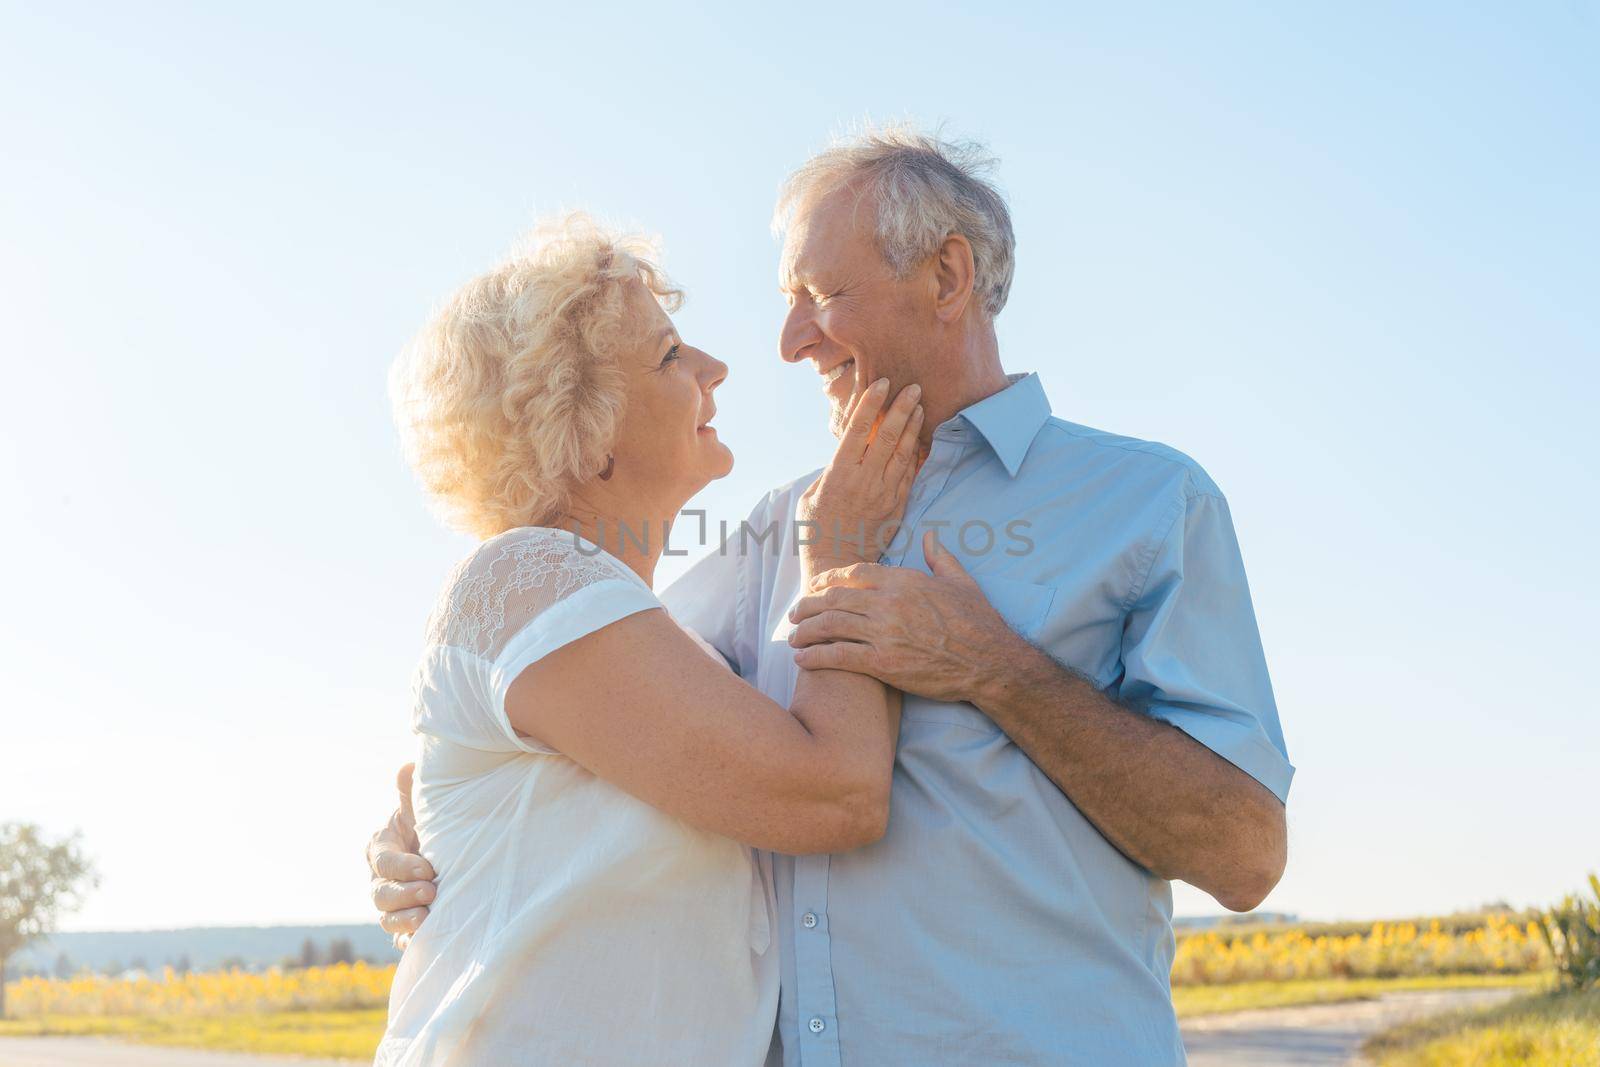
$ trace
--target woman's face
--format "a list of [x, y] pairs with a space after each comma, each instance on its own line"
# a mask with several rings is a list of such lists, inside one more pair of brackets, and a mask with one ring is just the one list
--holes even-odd
[[[619, 358], [627, 378], [627, 406], [614, 450], [614, 486], [658, 504], [680, 505], [710, 481], [730, 473], [734, 456], [709, 424], [715, 413], [713, 392], [727, 375], [726, 365], [700, 350], [683, 343], [669, 317], [641, 283], [635, 283], [629, 298], [641, 327], [636, 335], [643, 339], [626, 349]], [[642, 520], [648, 516], [626, 517]]]

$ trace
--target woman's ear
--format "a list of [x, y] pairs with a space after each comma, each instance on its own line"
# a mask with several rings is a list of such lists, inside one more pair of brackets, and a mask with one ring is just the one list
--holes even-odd
[[952, 233], [945, 238], [937, 251], [935, 264], [936, 290], [936, 313], [942, 322], [953, 323], [960, 319], [970, 302], [973, 292], [975, 265], [972, 248], [969, 241], [960, 234]]

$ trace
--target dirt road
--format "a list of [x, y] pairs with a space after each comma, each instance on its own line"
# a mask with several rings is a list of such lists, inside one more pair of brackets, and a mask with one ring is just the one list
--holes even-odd
[[352, 1067], [351, 1061], [319, 1059], [272, 1057], [133, 1044], [92, 1037], [48, 1037], [44, 1038], [0, 1038], [0, 1067]]
[[[1182, 1027], [1191, 1067], [1327, 1067], [1360, 1063], [1359, 1046], [1372, 1033], [1408, 1019], [1459, 1008], [1486, 1006], [1518, 994], [1517, 990], [1488, 989], [1387, 994], [1379, 1000], [1244, 1012], [1186, 1020]], [[279, 1067], [351, 1067], [350, 1061], [271, 1057], [127, 1044], [99, 1038], [0, 1038], [0, 1067]]]
[[1289, 1067], [1360, 1064], [1365, 1061], [1358, 1055], [1361, 1044], [1370, 1035], [1395, 1024], [1437, 1012], [1495, 1004], [1518, 994], [1519, 990], [1481, 989], [1390, 993], [1377, 1000], [1242, 1012], [1187, 1020], [1182, 1028], [1191, 1067]]

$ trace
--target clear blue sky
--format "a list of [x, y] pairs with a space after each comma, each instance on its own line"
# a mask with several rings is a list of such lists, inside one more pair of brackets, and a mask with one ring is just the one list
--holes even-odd
[[[1577, 2], [1509, 5], [1002, 5], [692, 6], [0, 5], [0, 300], [6, 326], [0, 410], [0, 543], [6, 610], [0, 614], [0, 816], [84, 831], [106, 880], [72, 928], [366, 919], [362, 841], [391, 805], [391, 773], [409, 754], [407, 683], [435, 588], [469, 543], [434, 522], [399, 457], [385, 397], [385, 368], [436, 299], [501, 253], [538, 213], [581, 205], [661, 234], [670, 271], [690, 290], [681, 331], [732, 366], [718, 420], [738, 467], [697, 502], [735, 519], [767, 488], [824, 462], [830, 446], [816, 375], [778, 361], [777, 250], [766, 223], [781, 176], [851, 119], [912, 117], [991, 144], [1019, 231], [1018, 278], [999, 327], [1007, 367], [1040, 372], [1059, 416], [1168, 443], [1198, 457], [1231, 497], [1294, 763], [1291, 868], [1266, 907], [1317, 916], [1375, 916], [1554, 898], [1600, 865], [1591, 819], [1600, 739], [1592, 680], [1597, 596], [1595, 374], [1599, 358], [1600, 10]], [[1180, 891], [1180, 912], [1217, 911], [1200, 893]]]

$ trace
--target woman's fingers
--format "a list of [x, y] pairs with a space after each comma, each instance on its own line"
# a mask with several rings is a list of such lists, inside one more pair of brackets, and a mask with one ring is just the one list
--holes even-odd
[[906, 428], [912, 415], [919, 407], [918, 401], [921, 394], [920, 385], [913, 383], [903, 388], [885, 414], [867, 448], [862, 461], [870, 473], [882, 478], [897, 447], [905, 436]]
[[801, 517], [818, 530], [817, 546], [808, 557], [812, 564], [830, 565], [855, 559], [877, 560], [892, 539], [903, 516], [923, 417], [920, 405], [921, 387], [915, 383], [904, 388], [888, 403], [890, 381], [881, 377], [859, 396], [849, 410], [833, 462], [802, 496]]
[[[896, 440], [892, 449], [883, 435], [876, 439], [861, 467], [863, 473], [874, 481], [878, 493], [882, 494], [877, 510], [884, 517], [872, 527], [872, 545], [874, 557], [888, 552], [897, 535], [915, 475], [914, 457], [921, 420], [919, 414], [922, 410], [919, 405], [904, 425], [891, 425], [886, 417], [878, 432]], [[887, 461], [879, 462], [884, 450], [889, 452]]]
[[919, 403], [914, 409], [889, 458], [885, 479], [895, 486], [902, 497], [907, 495], [916, 472], [916, 457], [920, 442], [920, 431], [924, 422], [925, 410]]
[[870, 389], [855, 393], [847, 400], [846, 409], [843, 418], [840, 424], [847, 427], [856, 410], [862, 401], [867, 395]]
[[836, 457], [848, 463], [859, 463], [866, 452], [871, 436], [871, 430], [881, 411], [888, 392], [888, 379], [880, 378], [874, 382], [856, 403], [847, 421], [845, 432], [841, 438]]

